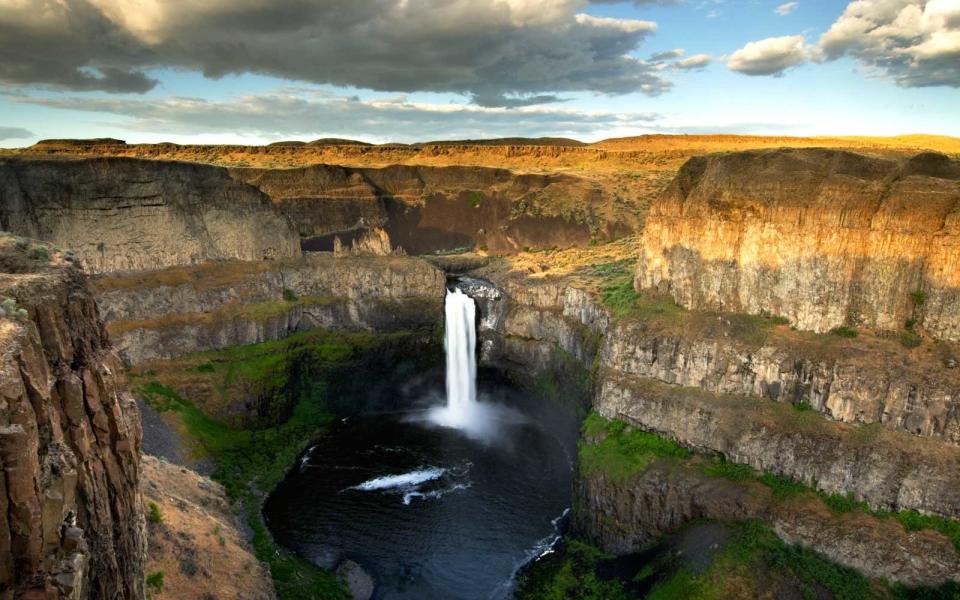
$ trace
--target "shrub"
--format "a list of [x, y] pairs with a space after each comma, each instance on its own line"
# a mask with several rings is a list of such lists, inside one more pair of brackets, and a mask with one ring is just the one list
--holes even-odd
[[470, 193], [469, 198], [470, 203], [473, 208], [477, 208], [481, 205], [483, 198], [483, 194], [478, 191], [474, 191]]
[[920, 346], [922, 342], [921, 336], [912, 330], [906, 330], [900, 333], [900, 343], [907, 348], [914, 348]]
[[45, 246], [39, 245], [33, 245], [27, 252], [27, 257], [32, 260], [47, 262], [50, 260], [50, 255], [49, 251]]
[[282, 292], [284, 300], [291, 302], [295, 302], [299, 299], [297, 295], [292, 289], [284, 287]]
[[905, 329], [909, 330], [913, 330], [913, 329], [916, 324], [916, 319], [911, 318], [907, 318], [909, 319], [906, 319], [904, 325]]
[[910, 295], [912, 301], [915, 307], [920, 307], [924, 305], [926, 301], [927, 297], [926, 293], [919, 289], [914, 291]]
[[30, 246], [30, 241], [24, 238], [17, 238], [15, 242], [15, 246], [18, 250], [22, 251], [26, 251]]
[[859, 501], [855, 498], [851, 491], [846, 494], [829, 494], [821, 493], [821, 497], [823, 501], [832, 511], [840, 513], [846, 513], [861, 510], [865, 512], [869, 512], [869, 507], [865, 502]]
[[849, 338], [855, 338], [858, 336], [858, 332], [854, 329], [847, 326], [842, 326], [834, 328], [829, 332], [832, 334], [840, 337]]
[[154, 524], [159, 524], [163, 522], [163, 517], [161, 511], [159, 507], [155, 502], [152, 501], [148, 503], [148, 514], [147, 518], [149, 523]]
[[161, 571], [155, 571], [148, 574], [146, 580], [147, 587], [151, 589], [156, 593], [161, 593], [164, 585], [164, 573]]

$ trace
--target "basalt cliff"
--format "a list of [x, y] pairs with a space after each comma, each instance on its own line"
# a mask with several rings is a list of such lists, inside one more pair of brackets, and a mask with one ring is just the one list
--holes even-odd
[[[146, 540], [140, 489], [140, 418], [134, 399], [125, 391], [123, 367], [112, 350], [84, 275], [67, 258], [42, 244], [20, 249], [9, 235], [0, 238], [0, 296], [4, 298], [0, 328], [0, 454], [3, 475], [0, 479], [0, 596], [7, 598], [138, 598], [143, 596]], [[50, 260], [34, 260], [25, 254], [31, 250]]]
[[665, 291], [686, 308], [784, 316], [799, 329], [823, 332], [842, 326], [897, 330], [918, 325], [939, 339], [960, 340], [960, 163], [941, 154], [925, 153], [906, 159], [885, 159], [838, 151], [814, 149], [794, 150], [782, 149], [711, 155], [688, 160], [664, 194], [652, 204], [644, 232], [636, 279], [637, 288]]

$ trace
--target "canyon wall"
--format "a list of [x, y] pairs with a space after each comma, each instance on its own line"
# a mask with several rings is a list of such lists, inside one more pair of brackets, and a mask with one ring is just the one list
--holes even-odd
[[692, 158], [684, 165], [667, 191], [652, 204], [642, 239], [642, 250], [636, 276], [636, 288], [665, 291], [686, 308], [784, 316], [800, 329], [822, 332], [841, 326], [902, 330], [909, 320], [939, 339], [960, 340], [960, 162], [931, 152], [904, 159], [879, 158], [826, 149], [781, 149], [718, 154]]
[[295, 257], [300, 255], [299, 237], [287, 217], [276, 210], [265, 195], [254, 188], [234, 181], [223, 168], [197, 164], [138, 160], [123, 158], [95, 158], [75, 160], [0, 160], [0, 228], [23, 236], [41, 239], [75, 251], [90, 273], [153, 269], [220, 259], [263, 260]]
[[[799, 335], [784, 325], [770, 325], [769, 336], [743, 336], [742, 325], [728, 315], [684, 313], [684, 320], [670, 328], [656, 318], [638, 317], [616, 318], [586, 282], [567, 276], [536, 276], [491, 265], [471, 273], [492, 282], [494, 290], [482, 293], [480, 332], [483, 361], [520, 373], [539, 391], [538, 381], [584, 381], [589, 405], [600, 414], [676, 441], [705, 457], [713, 456], [802, 483], [825, 494], [849, 495], [879, 510], [914, 510], [956, 519], [960, 517], [957, 373], [939, 360], [909, 359], [896, 341], [877, 339], [842, 340], [833, 336]], [[960, 580], [960, 555], [947, 537], [930, 530], [909, 532], [896, 522], [861, 513], [834, 515], [814, 496], [787, 502], [776, 500], [766, 486], [708, 475], [696, 466], [657, 462], [633, 477], [621, 479], [583, 470], [578, 474], [574, 528], [612, 553], [636, 552], [652, 541], [697, 518], [765, 520], [787, 542], [814, 548], [837, 562], [871, 575], [920, 586]], [[548, 397], [562, 401], [570, 386], [564, 384], [545, 390]]]
[[229, 262], [174, 268], [155, 272], [97, 277], [93, 282], [97, 301], [114, 344], [127, 364], [138, 364], [149, 360], [168, 359], [190, 353], [281, 339], [297, 331], [320, 327], [329, 329], [395, 331], [437, 326], [441, 319], [445, 278], [442, 272], [421, 259], [406, 257], [338, 256], [328, 253], [309, 253], [300, 260], [251, 263]]
[[142, 598], [145, 557], [144, 519], [140, 489], [140, 419], [134, 399], [123, 392], [123, 370], [107, 339], [92, 295], [80, 270], [48, 246], [49, 260], [28, 258], [11, 236], [0, 236], [0, 298], [4, 298], [0, 327], [0, 598]]
[[384, 227], [394, 244], [413, 254], [476, 246], [497, 252], [587, 244], [592, 239], [608, 239], [631, 232], [631, 225], [606, 218], [608, 198], [597, 184], [586, 179], [565, 175], [516, 174], [504, 169], [459, 166], [439, 167], [397, 165], [380, 168], [352, 168], [328, 164], [289, 169], [233, 168], [229, 172], [234, 179], [257, 187], [270, 197], [280, 210], [292, 219], [304, 237], [318, 237], [308, 249], [329, 250], [333, 234], [348, 235], [357, 230]]

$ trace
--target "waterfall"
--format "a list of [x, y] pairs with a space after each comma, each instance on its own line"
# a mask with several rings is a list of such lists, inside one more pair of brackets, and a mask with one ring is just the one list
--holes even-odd
[[458, 427], [468, 425], [476, 403], [476, 336], [475, 325], [476, 305], [474, 300], [459, 289], [447, 290], [445, 301], [445, 332], [447, 415], [448, 425]]

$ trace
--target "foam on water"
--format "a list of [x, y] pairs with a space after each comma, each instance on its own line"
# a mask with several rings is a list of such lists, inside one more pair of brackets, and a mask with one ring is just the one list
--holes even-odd
[[418, 470], [403, 474], [382, 476], [364, 482], [348, 489], [363, 491], [371, 491], [384, 490], [394, 488], [407, 488], [414, 487], [428, 481], [434, 480], [443, 476], [448, 469], [432, 467], [427, 469]]

